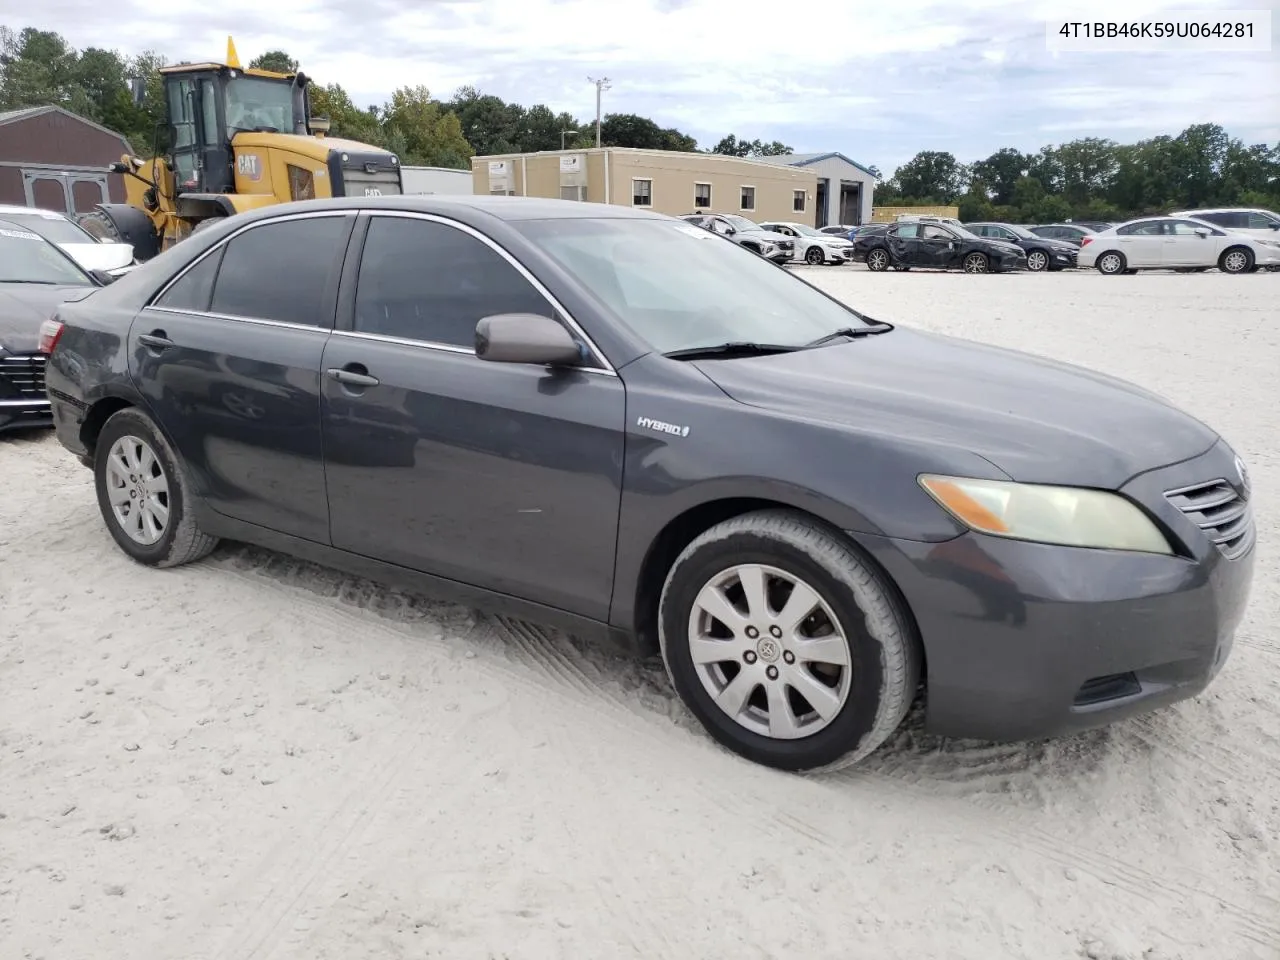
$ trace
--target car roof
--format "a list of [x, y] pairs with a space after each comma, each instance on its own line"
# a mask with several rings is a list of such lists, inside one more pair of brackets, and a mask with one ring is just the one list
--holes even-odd
[[70, 219], [65, 213], [41, 208], [10, 204], [0, 204], [0, 216], [11, 215], [36, 215], [47, 218], [53, 218]]
[[236, 215], [238, 223], [284, 215], [327, 210], [391, 210], [426, 213], [470, 219], [478, 215], [505, 221], [560, 219], [666, 219], [665, 215], [646, 210], [607, 204], [541, 198], [492, 195], [392, 195], [376, 197], [345, 197], [298, 201], [271, 205]]

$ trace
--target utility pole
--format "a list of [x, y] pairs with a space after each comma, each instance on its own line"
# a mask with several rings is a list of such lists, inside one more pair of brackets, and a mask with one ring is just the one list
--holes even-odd
[[611, 88], [611, 83], [609, 77], [597, 78], [588, 77], [587, 79], [596, 86], [596, 147], [601, 148], [601, 112], [602, 92]]

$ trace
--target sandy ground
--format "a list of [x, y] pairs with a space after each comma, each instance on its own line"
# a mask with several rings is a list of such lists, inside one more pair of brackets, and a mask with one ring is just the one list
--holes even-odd
[[129, 562], [104, 533], [87, 473], [50, 438], [0, 440], [0, 958], [545, 958], [1061, 958], [1239, 960], [1280, 957], [1280, 537], [1280, 277], [872, 274], [858, 267], [800, 270], [874, 316], [1053, 355], [1122, 375], [1171, 397], [1218, 427], [1252, 464], [1261, 529], [1261, 560], [1249, 615], [1227, 669], [1204, 696], [1167, 711], [1073, 739], [1021, 745], [937, 741], [911, 722], [862, 768], [819, 779], [774, 773], [718, 750], [674, 701], [658, 664], [615, 661], [547, 631], [425, 601], [255, 549], [224, 545], [210, 560], [177, 571], [151, 572]]

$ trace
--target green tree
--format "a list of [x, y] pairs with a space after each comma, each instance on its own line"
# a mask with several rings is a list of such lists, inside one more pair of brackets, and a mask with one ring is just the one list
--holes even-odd
[[430, 96], [428, 88], [420, 85], [396, 90], [382, 112], [383, 126], [389, 142], [392, 137], [402, 138], [405, 147], [398, 152], [405, 163], [468, 169], [474, 150], [463, 134], [459, 118]]
[[992, 201], [998, 205], [1008, 205], [1012, 202], [1014, 185], [1018, 179], [1026, 175], [1028, 168], [1028, 157], [1015, 148], [1002, 148], [984, 159], [971, 164], [971, 173], [974, 179], [981, 181], [990, 193]]
[[249, 62], [250, 69], [257, 69], [286, 74], [298, 73], [299, 63], [286, 52], [281, 50], [272, 50], [259, 55]]
[[740, 139], [730, 133], [711, 148], [709, 152], [725, 155], [745, 158], [750, 157], [778, 156], [791, 154], [795, 152], [792, 147], [777, 140], [766, 142], [759, 139], [752, 140]]
[[951, 153], [939, 151], [921, 151], [911, 160], [896, 170], [894, 175], [904, 195], [918, 202], [931, 201], [952, 204], [965, 190], [968, 177], [965, 169]]

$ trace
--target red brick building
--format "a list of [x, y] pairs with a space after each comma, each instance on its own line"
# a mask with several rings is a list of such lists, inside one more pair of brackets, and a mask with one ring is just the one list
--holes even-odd
[[93, 122], [56, 106], [42, 106], [0, 112], [0, 204], [26, 205], [68, 213], [88, 213], [101, 202], [124, 202], [125, 194], [121, 175], [107, 173], [107, 166], [133, 150], [124, 137]]

